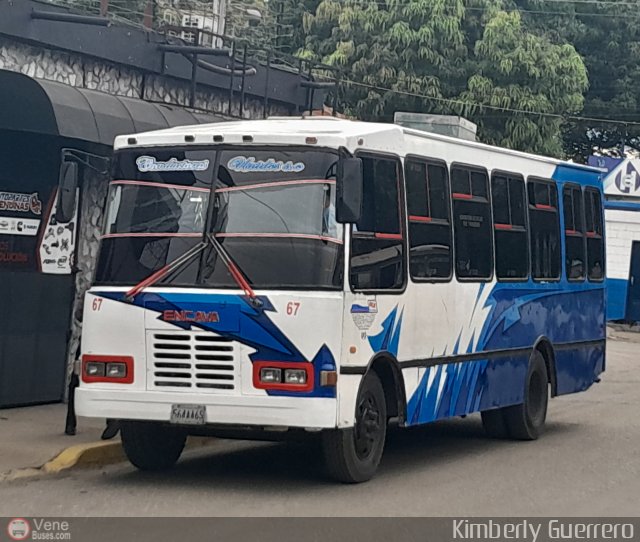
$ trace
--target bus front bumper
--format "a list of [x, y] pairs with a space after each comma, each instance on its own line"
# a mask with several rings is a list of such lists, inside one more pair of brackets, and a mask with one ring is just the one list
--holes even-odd
[[288, 397], [266, 396], [216, 396], [201, 394], [186, 394], [149, 391], [130, 391], [95, 389], [81, 387], [76, 389], [76, 415], [85, 417], [170, 422], [172, 405], [204, 405], [206, 409], [206, 424], [293, 427], [311, 429], [327, 429], [336, 427], [337, 411], [337, 400], [333, 398]]

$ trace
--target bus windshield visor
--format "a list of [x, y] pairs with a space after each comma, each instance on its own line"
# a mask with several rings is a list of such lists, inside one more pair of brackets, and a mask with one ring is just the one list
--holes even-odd
[[[253, 288], [340, 288], [342, 283], [342, 263], [343, 228], [335, 220], [335, 176], [338, 153], [322, 150], [292, 150], [240, 147], [233, 149], [180, 151], [163, 149], [139, 151], [122, 151], [116, 155], [113, 180], [110, 187], [96, 281], [102, 284], [131, 284], [143, 279], [203, 240], [205, 233], [214, 235], [245, 275]], [[237, 286], [215, 250], [207, 250], [163, 280], [161, 284], [231, 288]]]

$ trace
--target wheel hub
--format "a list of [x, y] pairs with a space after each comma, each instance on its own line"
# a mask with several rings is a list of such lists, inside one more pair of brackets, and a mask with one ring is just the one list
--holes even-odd
[[381, 429], [381, 424], [379, 408], [372, 394], [366, 393], [362, 398], [358, 406], [354, 433], [356, 452], [360, 459], [364, 459], [371, 455], [379, 438], [379, 434]]

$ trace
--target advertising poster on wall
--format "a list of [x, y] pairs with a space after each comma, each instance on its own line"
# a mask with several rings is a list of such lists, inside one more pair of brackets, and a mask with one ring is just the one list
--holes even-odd
[[0, 268], [10, 270], [29, 270], [36, 271], [38, 266], [35, 248], [37, 244], [37, 236], [39, 235], [43, 211], [42, 192], [20, 192], [0, 189]]
[[57, 189], [54, 193], [53, 202], [43, 224], [42, 231], [38, 247], [38, 253], [41, 272], [49, 274], [71, 274], [72, 270], [75, 246], [77, 217], [78, 213], [78, 196], [76, 192], [76, 205], [73, 217], [69, 223], [61, 224], [56, 221], [57, 199]]
[[4, 190], [0, 190], [0, 269], [14, 271], [38, 271], [49, 274], [71, 274], [76, 240], [76, 229], [78, 210], [77, 196], [73, 219], [69, 223], [61, 224], [56, 222], [57, 190], [54, 186], [48, 189], [29, 193]]

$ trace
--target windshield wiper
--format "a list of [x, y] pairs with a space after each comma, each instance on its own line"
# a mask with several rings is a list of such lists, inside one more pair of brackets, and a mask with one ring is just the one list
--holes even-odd
[[214, 248], [230, 274], [239, 287], [243, 290], [253, 306], [258, 308], [262, 306], [262, 302], [256, 295], [245, 276], [238, 266], [219, 241], [215, 237], [214, 233], [208, 233], [207, 236], [209, 243]]
[[262, 307], [262, 302], [256, 295], [245, 276], [238, 266], [212, 233], [207, 233], [206, 240], [201, 242], [146, 278], [141, 281], [125, 293], [124, 301], [132, 302], [136, 296], [145, 289], [155, 284], [186, 263], [209, 246], [213, 247], [219, 256], [237, 285], [242, 289], [254, 307]]
[[137, 294], [146, 288], [153, 285], [190, 260], [208, 246], [208, 242], [202, 241], [184, 253], [157, 271], [156, 271], [138, 283], [125, 294], [124, 301], [132, 302]]

